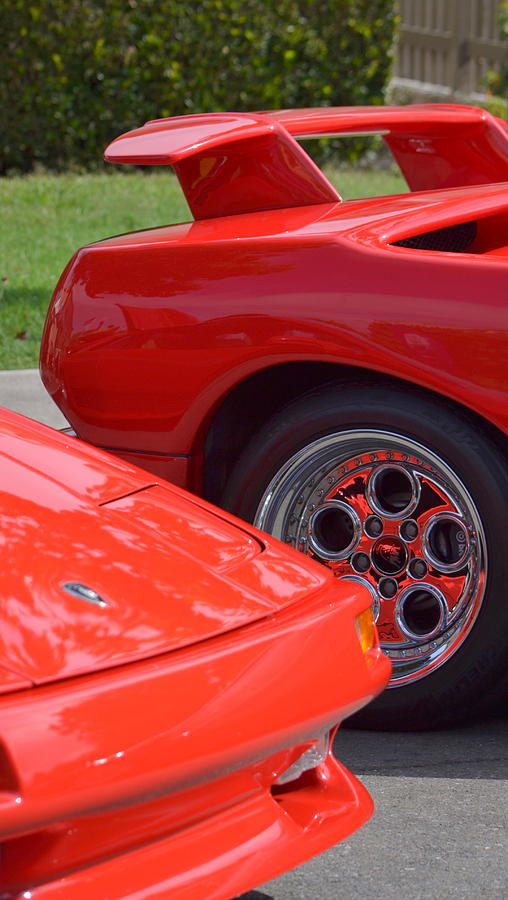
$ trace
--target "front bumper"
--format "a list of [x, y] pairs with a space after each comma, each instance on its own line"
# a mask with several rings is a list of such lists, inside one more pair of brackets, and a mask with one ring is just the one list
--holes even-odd
[[362, 653], [354, 623], [369, 598], [353, 583], [347, 592], [328, 589], [319, 598], [301, 602], [269, 618], [218, 639], [142, 663], [4, 696], [1, 703], [3, 784], [0, 788], [1, 899], [30, 895], [36, 900], [143, 897], [182, 900], [231, 897], [314, 855], [359, 827], [372, 812], [369, 795], [332, 757], [293, 784], [275, 788], [277, 778], [317, 736], [364, 705], [385, 686], [390, 666], [377, 647]]

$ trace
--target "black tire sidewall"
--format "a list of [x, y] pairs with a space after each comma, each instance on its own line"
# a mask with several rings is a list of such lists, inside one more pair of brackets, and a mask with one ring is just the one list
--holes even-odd
[[508, 522], [508, 472], [505, 458], [490, 436], [453, 405], [430, 397], [420, 391], [389, 386], [334, 384], [308, 394], [288, 405], [270, 420], [242, 454], [231, 477], [224, 498], [225, 508], [252, 522], [261, 498], [270, 481], [291, 456], [313, 441], [330, 433], [359, 429], [390, 431], [415, 441], [436, 454], [449, 465], [469, 491], [483, 524], [488, 551], [488, 568], [483, 603], [473, 627], [459, 648], [439, 669], [409, 685], [390, 689], [353, 719], [358, 726], [391, 728], [440, 727], [468, 717], [486, 706], [486, 697], [502, 679], [508, 664], [508, 600], [505, 596], [508, 579], [508, 555], [501, 524]]

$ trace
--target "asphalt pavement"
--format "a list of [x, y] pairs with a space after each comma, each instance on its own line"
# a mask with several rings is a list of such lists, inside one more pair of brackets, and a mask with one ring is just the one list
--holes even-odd
[[[508, 900], [508, 715], [500, 710], [499, 715], [466, 727], [441, 732], [404, 734], [364, 732], [341, 728], [335, 742], [336, 756], [362, 780], [374, 798], [377, 810], [370, 822], [354, 835], [317, 858], [242, 896], [241, 900], [417, 900]], [[0, 404], [60, 428], [66, 422], [45, 392], [35, 369], [0, 373]]]
[[434, 733], [376, 733], [340, 729], [334, 747], [336, 756], [358, 776], [373, 796], [376, 808], [373, 818], [360, 831], [319, 857], [244, 896], [242, 900], [411, 900], [508, 900], [508, 717], [481, 722], [469, 727]]
[[21, 413], [56, 428], [66, 427], [67, 423], [57, 407], [47, 393], [41, 382], [38, 370], [34, 369], [26, 369], [10, 371], [0, 371], [0, 405]]

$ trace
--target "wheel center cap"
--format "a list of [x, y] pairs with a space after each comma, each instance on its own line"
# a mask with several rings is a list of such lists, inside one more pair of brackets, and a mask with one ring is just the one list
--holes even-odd
[[395, 536], [386, 536], [379, 539], [375, 544], [372, 550], [372, 560], [377, 571], [385, 575], [396, 575], [403, 571], [407, 563], [407, 550], [403, 542]]

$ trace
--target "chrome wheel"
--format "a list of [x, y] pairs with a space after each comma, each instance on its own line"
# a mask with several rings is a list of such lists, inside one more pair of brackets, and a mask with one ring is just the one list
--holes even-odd
[[277, 472], [266, 488], [253, 520], [257, 527], [272, 534], [329, 567], [338, 579], [348, 578], [364, 583], [371, 593], [382, 647], [393, 662], [392, 688], [418, 681], [443, 665], [462, 644], [478, 616], [484, 595], [487, 565], [486, 539], [478, 511], [467, 489], [447, 463], [435, 453], [402, 435], [375, 429], [342, 431], [314, 441], [293, 455]]

